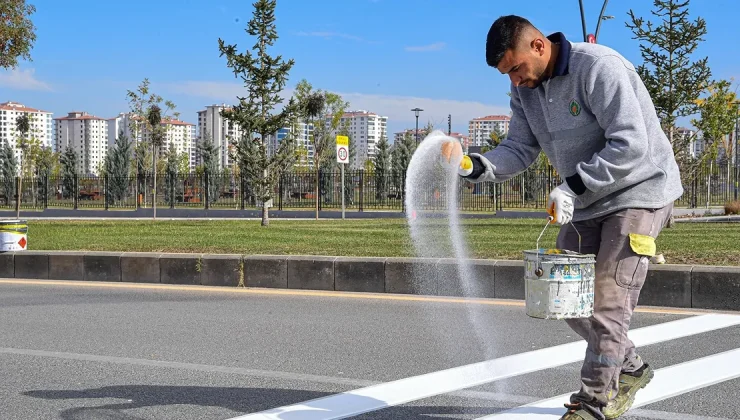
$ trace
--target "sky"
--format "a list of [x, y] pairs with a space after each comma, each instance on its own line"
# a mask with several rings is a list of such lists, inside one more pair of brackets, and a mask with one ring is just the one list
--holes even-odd
[[[509, 79], [485, 64], [485, 38], [490, 25], [501, 15], [516, 14], [526, 17], [545, 34], [561, 31], [573, 42], [583, 39], [578, 1], [429, 0], [278, 0], [276, 12], [278, 39], [270, 52], [295, 61], [286, 88], [286, 95], [303, 78], [315, 87], [341, 94], [353, 110], [366, 110], [388, 117], [389, 134], [416, 126], [412, 107], [424, 108], [419, 119], [420, 127], [430, 122], [440, 129], [447, 129], [447, 114], [451, 114], [453, 131], [467, 134], [468, 120], [479, 116], [509, 113]], [[175, 103], [183, 121], [197, 123], [197, 112], [212, 104], [235, 104], [237, 95], [244, 95], [243, 85], [226, 65], [225, 57], [219, 57], [218, 38], [242, 51], [251, 48], [255, 42], [244, 30], [252, 14], [252, 0], [128, 0], [124, 2], [81, 0], [27, 0], [38, 8], [32, 19], [38, 30], [31, 62], [24, 61], [13, 71], [0, 71], [0, 102], [13, 101], [54, 113], [55, 119], [73, 111], [83, 111], [108, 119], [128, 110], [126, 91], [133, 90], [147, 77], [154, 92]], [[713, 77], [740, 80], [740, 57], [737, 52], [739, 0], [691, 0], [691, 18], [701, 17], [707, 21], [708, 33], [696, 53], [698, 58], [708, 56]], [[603, 22], [598, 42], [613, 48], [637, 65], [642, 63], [638, 42], [626, 26], [632, 9], [637, 16], [650, 17], [652, 0], [611, 0], [605, 13], [616, 18]], [[588, 32], [594, 32], [603, 0], [584, 0]]]

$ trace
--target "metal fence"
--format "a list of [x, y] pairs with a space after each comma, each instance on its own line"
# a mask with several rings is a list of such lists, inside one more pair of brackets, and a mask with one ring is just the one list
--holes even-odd
[[[21, 178], [21, 209], [63, 208], [82, 209], [131, 209], [152, 207], [153, 178], [149, 176], [120, 177], [74, 176]], [[186, 174], [177, 176], [157, 175], [157, 208], [254, 209], [260, 205], [245, 179], [228, 174], [203, 175]], [[458, 210], [466, 212], [490, 212], [507, 209], [544, 209], [549, 192], [563, 181], [551, 169], [545, 170], [530, 169], [515, 177], [502, 183], [460, 183], [458, 194]], [[345, 207], [351, 211], [404, 211], [405, 173], [380, 174], [357, 170], [345, 172]], [[684, 194], [676, 202], [676, 206], [687, 207], [719, 206], [738, 198], [738, 168], [719, 165], [707, 165], [684, 182]], [[273, 193], [272, 207], [279, 210], [315, 208], [317, 174], [313, 171], [284, 173]], [[319, 210], [341, 209], [342, 197], [341, 176], [339, 172], [320, 171], [318, 178]], [[444, 184], [431, 181], [421, 191], [425, 209], [440, 210], [447, 206], [447, 192]], [[18, 178], [0, 179], [0, 208], [15, 208]]]

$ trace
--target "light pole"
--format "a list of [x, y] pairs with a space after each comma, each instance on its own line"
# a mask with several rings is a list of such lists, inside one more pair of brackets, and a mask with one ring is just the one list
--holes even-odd
[[416, 136], [416, 141], [417, 147], [419, 143], [418, 126], [419, 113], [423, 111], [424, 110], [417, 107], [417, 108], [410, 110], [415, 112], [416, 122], [416, 131], [415, 138]]
[[[593, 37], [593, 42], [596, 43], [599, 35], [601, 23], [602, 21], [607, 20], [614, 19], [614, 16], [604, 15], [608, 2], [608, 0], [604, 0], [600, 14], [598, 19], [596, 31]], [[587, 33], [587, 24], [586, 24], [584, 8], [583, 4], [583, 0], [579, 0], [579, 4], [581, 17], [584, 42], [589, 42], [590, 34]]]

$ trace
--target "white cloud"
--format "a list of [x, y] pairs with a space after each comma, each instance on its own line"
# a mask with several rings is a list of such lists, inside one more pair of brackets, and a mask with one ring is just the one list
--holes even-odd
[[16, 90], [50, 91], [53, 89], [46, 83], [39, 80], [34, 77], [35, 69], [30, 69], [22, 70], [14, 69], [0, 73], [0, 86]]
[[[509, 115], [508, 101], [497, 105], [479, 102], [450, 99], [439, 99], [409, 96], [402, 96], [370, 94], [351, 92], [338, 92], [344, 100], [349, 102], [351, 110], [364, 110], [388, 117], [393, 124], [407, 124], [410, 129], [415, 122], [415, 117], [411, 109], [418, 107], [424, 110], [420, 115], [419, 124], [424, 125], [429, 121], [441, 126], [446, 126], [447, 115], [452, 113], [453, 123], [459, 126], [462, 121], [466, 125], [470, 119], [487, 115]], [[187, 81], [187, 82], [164, 84], [160, 86], [168, 92], [203, 98], [217, 103], [236, 104], [236, 96], [246, 96], [247, 92], [241, 84], [234, 82]], [[284, 98], [291, 97], [293, 89], [286, 89], [280, 94]]]
[[437, 51], [442, 50], [447, 44], [443, 42], [441, 42], [431, 44], [422, 46], [409, 46], [405, 47], [406, 51], [414, 52], [418, 52]]

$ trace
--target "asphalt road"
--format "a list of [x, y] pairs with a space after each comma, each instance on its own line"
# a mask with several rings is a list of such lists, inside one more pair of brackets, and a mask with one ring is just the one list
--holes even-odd
[[[483, 300], [465, 302], [460, 299], [311, 292], [283, 292], [201, 287], [8, 280], [0, 279], [0, 417], [6, 419], [231, 419], [240, 417], [286, 419], [325, 419], [341, 417], [341, 412], [366, 411], [356, 419], [476, 419], [497, 414], [503, 419], [507, 410], [577, 390], [582, 351], [556, 346], [579, 341], [563, 322], [528, 319], [520, 303]], [[653, 311], [636, 313], [632, 327], [639, 339], [657, 341], [639, 348], [643, 357], [657, 368], [675, 367], [664, 371], [642, 393], [654, 395], [656, 401], [632, 410], [624, 419], [660, 419], [711, 420], [740, 418], [738, 353], [722, 353], [740, 349], [740, 316]], [[537, 408], [515, 418], [553, 418], [545, 408]], [[497, 365], [490, 373], [478, 365], [465, 367], [485, 360]], [[512, 372], [506, 379], [490, 380], [505, 370]], [[278, 408], [274, 415], [253, 414]], [[559, 356], [573, 361], [554, 362]], [[484, 380], [472, 384], [477, 374]], [[296, 404], [304, 408], [291, 411]]]

